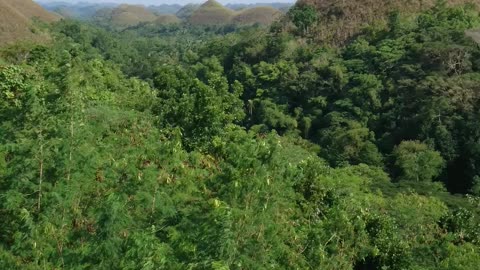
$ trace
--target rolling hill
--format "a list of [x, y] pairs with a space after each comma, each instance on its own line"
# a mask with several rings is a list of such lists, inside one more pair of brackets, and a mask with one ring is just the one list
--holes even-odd
[[112, 9], [118, 5], [110, 3], [100, 3], [80, 2], [76, 3], [64, 2], [49, 2], [47, 3], [41, 3], [42, 7], [43, 7], [47, 10], [57, 13], [61, 15], [65, 18], [71, 18], [83, 20], [87, 20], [90, 19], [101, 9], [107, 8]]
[[37, 19], [44, 22], [53, 22], [60, 19], [60, 16], [47, 11], [37, 4], [30, 0], [0, 0], [0, 44], [6, 44], [25, 39], [41, 40], [45, 40], [47, 37], [45, 33], [42, 33], [32, 24], [34, 19]]
[[[314, 6], [317, 10], [319, 15], [319, 19], [317, 27], [315, 31], [318, 40], [336, 43], [344, 43], [361, 30], [367, 24], [379, 20], [385, 20], [390, 12], [395, 11], [400, 11], [404, 14], [412, 13], [424, 10], [431, 7], [437, 3], [437, 0], [399, 0], [395, 1], [389, 0], [362, 0], [350, 1], [328, 0], [299, 0], [296, 5], [301, 6], [309, 5]], [[474, 3], [479, 4], [480, 0], [446, 0], [447, 4], [452, 5], [459, 4]]]
[[137, 25], [144, 22], [152, 22], [156, 20], [157, 16], [143, 6], [137, 5], [132, 5], [122, 4], [115, 8], [111, 9], [102, 9], [97, 12], [95, 16], [95, 20], [104, 23], [111, 25], [118, 28], [124, 28]]
[[289, 8], [293, 6], [293, 3], [273, 2], [263, 2], [259, 3], [246, 4], [242, 3], [229, 3], [224, 6], [226, 7], [236, 11], [239, 11], [252, 8], [259, 7], [270, 7], [283, 11], [287, 12]]
[[282, 16], [282, 12], [279, 10], [272, 7], [265, 6], [263, 7], [258, 7], [246, 9], [241, 11], [236, 14], [232, 20], [233, 23], [241, 25], [249, 25], [256, 24], [265, 25], [269, 25], [276, 20]]
[[181, 19], [183, 20], [187, 20], [200, 6], [201, 5], [193, 4], [188, 4], [184, 6], [181, 9], [177, 11], [176, 16]]
[[192, 13], [188, 20], [190, 24], [197, 25], [208, 25], [225, 24], [229, 23], [235, 14], [234, 11], [225, 7], [216, 1], [214, 0], [209, 0], [202, 5]]
[[162, 15], [173, 14], [177, 13], [179, 10], [183, 8], [183, 6], [178, 4], [162, 4], [158, 5], [151, 5], [146, 8], [156, 14]]

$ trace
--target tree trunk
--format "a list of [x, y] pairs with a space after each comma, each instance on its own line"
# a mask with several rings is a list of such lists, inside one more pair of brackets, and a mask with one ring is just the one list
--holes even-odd
[[37, 210], [40, 211], [41, 207], [42, 192], [43, 176], [44, 159], [43, 158], [43, 143], [40, 147], [40, 151], [39, 166], [39, 184], [38, 193], [37, 206]]

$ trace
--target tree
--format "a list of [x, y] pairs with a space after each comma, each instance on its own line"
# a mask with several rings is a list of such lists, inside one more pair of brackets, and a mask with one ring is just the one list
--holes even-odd
[[155, 85], [159, 90], [159, 96], [155, 111], [161, 118], [161, 123], [163, 127], [175, 128], [180, 128], [185, 146], [189, 149], [205, 149], [211, 146], [212, 140], [216, 137], [220, 137], [224, 129], [230, 124], [238, 123], [243, 119], [245, 114], [241, 105], [242, 103], [239, 98], [242, 94], [243, 90], [242, 84], [235, 82], [229, 85], [228, 82], [219, 70], [218, 60], [215, 59], [198, 65], [196, 68], [202, 80], [196, 78], [192, 79], [186, 71], [180, 68], [163, 68], [158, 71], [155, 80]]
[[347, 119], [338, 113], [332, 113], [328, 115], [329, 127], [321, 130], [320, 135], [320, 145], [324, 148], [323, 155], [333, 166], [352, 165], [357, 165], [362, 163], [374, 166], [383, 166], [383, 157], [374, 143], [374, 133], [358, 122]]
[[306, 5], [302, 5], [304, 6], [296, 6], [291, 9], [290, 9], [288, 14], [293, 23], [303, 32], [303, 34], [307, 33], [309, 29], [318, 19], [318, 17], [316, 9], [312, 6]]
[[418, 141], [405, 141], [396, 147], [393, 153], [395, 160], [395, 166], [401, 171], [398, 179], [412, 181], [431, 181], [440, 174], [444, 167], [445, 163], [439, 152], [433, 150], [427, 145]]

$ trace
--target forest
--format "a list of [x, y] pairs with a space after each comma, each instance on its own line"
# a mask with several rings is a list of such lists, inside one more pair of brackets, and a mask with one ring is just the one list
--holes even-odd
[[324, 16], [310, 3], [298, 3], [270, 25], [209, 24], [196, 26], [183, 21], [164, 25], [145, 23], [120, 28], [107, 24], [66, 18], [50, 24], [37, 22], [39, 28], [51, 37], [45, 42], [22, 40], [0, 46], [0, 269], [142, 269], [241, 270], [246, 269], [419, 270], [476, 270], [480, 264], [480, 83], [479, 8], [474, 4], [451, 4], [441, 1], [414, 12], [394, 11], [347, 34], [344, 23], [330, 20], [332, 32], [325, 32]]

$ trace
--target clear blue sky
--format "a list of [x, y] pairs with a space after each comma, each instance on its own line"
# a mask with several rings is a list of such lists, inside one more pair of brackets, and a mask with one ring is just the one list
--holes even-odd
[[[53, 2], [65, 2], [74, 3], [78, 2], [109, 3], [125, 3], [146, 4], [151, 5], [158, 4], [162, 4], [164, 3], [169, 4], [173, 4], [202, 3], [207, 0], [35, 0], [35, 1], [44, 3]], [[216, 0], [219, 2], [224, 3], [222, 4], [231, 3], [247, 4], [254, 3], [269, 3], [273, 2], [292, 3], [296, 0]]]

